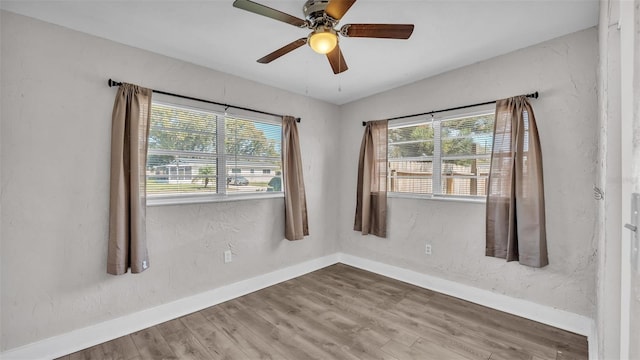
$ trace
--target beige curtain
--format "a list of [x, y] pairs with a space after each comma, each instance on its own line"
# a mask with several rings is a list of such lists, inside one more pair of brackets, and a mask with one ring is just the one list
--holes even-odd
[[387, 120], [367, 122], [365, 128], [359, 156], [357, 192], [356, 210], [354, 226], [354, 230], [361, 231], [363, 235], [371, 234], [381, 237], [386, 237], [387, 199], [386, 195], [387, 187]]
[[282, 130], [283, 134], [282, 145], [283, 143], [282, 156], [284, 183], [285, 205], [285, 238], [289, 240], [300, 240], [309, 235], [306, 200], [300, 145], [296, 119], [290, 116], [284, 116]]
[[535, 118], [533, 110], [525, 95], [497, 101], [496, 105], [494, 138], [486, 208], [486, 255], [513, 261], [519, 260], [521, 264], [534, 267], [542, 267], [548, 264], [545, 223], [544, 193], [541, 150]]
[[109, 274], [118, 275], [126, 273], [130, 267], [132, 273], [138, 273], [148, 269], [149, 263], [146, 242], [146, 178], [145, 174], [152, 90], [129, 84], [122, 84], [119, 88], [115, 99], [112, 117], [110, 196], [110, 219], [107, 270]]

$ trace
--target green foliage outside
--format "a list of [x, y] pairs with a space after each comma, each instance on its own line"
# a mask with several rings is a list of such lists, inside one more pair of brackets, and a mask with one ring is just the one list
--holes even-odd
[[225, 120], [225, 150], [226, 154], [235, 155], [244, 155], [266, 157], [274, 157], [279, 158], [280, 154], [277, 147], [279, 144], [273, 139], [269, 139], [265, 136], [264, 132], [256, 128], [255, 124], [251, 121], [229, 118]]
[[[192, 110], [188, 111], [173, 107], [155, 104], [152, 113], [152, 125], [149, 136], [149, 149], [156, 149], [175, 150], [208, 153], [216, 153], [216, 115]], [[266, 157], [280, 157], [277, 140], [267, 138], [262, 130], [258, 129], [252, 121], [228, 118], [225, 121], [225, 153], [231, 155], [244, 155]], [[153, 155], [157, 160], [153, 161], [154, 165], [161, 165], [170, 163], [175, 159], [169, 155]]]
[[204, 185], [205, 189], [207, 187], [210, 180], [210, 177], [215, 176], [214, 169], [212, 166], [206, 166], [204, 167], [200, 167], [198, 170], [199, 176], [204, 179]]
[[[441, 122], [441, 150], [443, 156], [487, 154], [491, 146], [491, 138], [493, 130], [493, 115], [484, 115]], [[398, 128], [389, 130], [389, 158], [399, 158], [433, 156], [434, 146], [434, 131], [431, 124]], [[473, 160], [467, 159], [463, 160], [454, 160], [451, 162], [460, 165], [469, 166]]]

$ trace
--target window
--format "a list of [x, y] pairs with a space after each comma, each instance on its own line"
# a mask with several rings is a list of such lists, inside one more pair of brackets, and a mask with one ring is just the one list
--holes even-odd
[[263, 174], [269, 174], [271, 173], [271, 169], [263, 169]]
[[[277, 190], [267, 184], [275, 177], [269, 174], [271, 170], [281, 175], [281, 122], [277, 121], [227, 115], [223, 112], [207, 109], [154, 101], [151, 110], [151, 118], [147, 164], [147, 193], [149, 200], [159, 199], [196, 198], [211, 198], [247, 194], [258, 195]], [[249, 169], [268, 169], [269, 173], [255, 174]]]
[[389, 172], [388, 191], [392, 193], [405, 193], [440, 197], [477, 198], [485, 198], [492, 151], [494, 113], [485, 112], [456, 117], [427, 119], [416, 119], [400, 122], [390, 122], [388, 136], [388, 162]]

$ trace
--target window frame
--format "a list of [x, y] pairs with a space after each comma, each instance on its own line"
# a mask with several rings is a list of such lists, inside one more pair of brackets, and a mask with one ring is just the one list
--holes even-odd
[[[443, 156], [441, 149], [442, 140], [441, 137], [441, 123], [446, 121], [476, 116], [489, 115], [495, 116], [495, 104], [476, 106], [474, 110], [470, 111], [466, 109], [437, 113], [433, 115], [424, 115], [389, 121], [387, 126], [388, 130], [399, 127], [408, 126], [413, 126], [432, 123], [434, 138], [433, 137], [434, 146], [433, 154], [431, 157], [433, 166], [432, 175], [432, 194], [420, 193], [398, 192], [387, 191], [387, 197], [392, 198], [398, 198], [460, 202], [486, 204], [486, 196], [460, 195], [445, 194], [433, 192], [433, 189], [442, 189], [442, 166], [443, 162], [447, 156]], [[389, 170], [388, 175], [388, 181], [390, 181], [391, 172]], [[491, 155], [489, 155], [489, 161], [491, 161]]]
[[[227, 158], [232, 155], [225, 153], [225, 118], [231, 118], [276, 125], [282, 127], [282, 121], [280, 117], [252, 112], [248, 110], [234, 109], [226, 109], [222, 106], [160, 94], [153, 94], [152, 101], [152, 109], [155, 104], [189, 109], [214, 113], [216, 117], [216, 152], [213, 156], [217, 159], [216, 170], [216, 193], [189, 193], [145, 194], [147, 207], [168, 205], [195, 204], [218, 202], [226, 202], [265, 199], [284, 198], [284, 191], [274, 192], [263, 191], [227, 194]], [[283, 183], [285, 174], [281, 174]], [[282, 149], [282, 138], [279, 147]], [[145, 182], [147, 178], [145, 173]]]

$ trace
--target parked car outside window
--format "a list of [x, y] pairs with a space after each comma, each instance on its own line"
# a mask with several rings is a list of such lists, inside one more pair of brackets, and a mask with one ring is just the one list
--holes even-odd
[[248, 179], [243, 176], [235, 175], [227, 177], [227, 184], [230, 185], [244, 186], [249, 184], [249, 183]]

